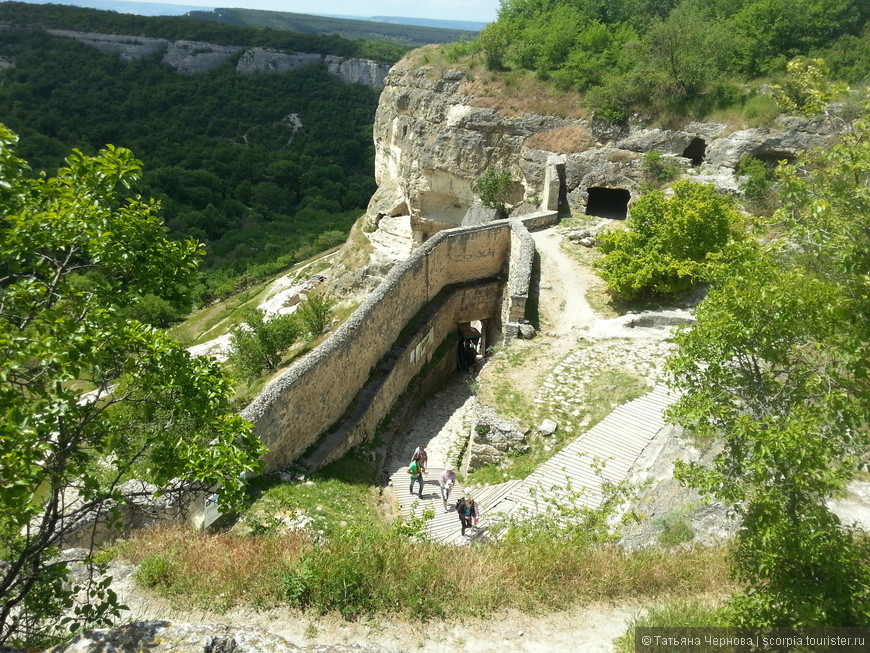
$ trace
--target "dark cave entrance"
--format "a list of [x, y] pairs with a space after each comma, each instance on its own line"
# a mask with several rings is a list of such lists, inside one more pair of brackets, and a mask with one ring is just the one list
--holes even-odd
[[788, 164], [793, 164], [796, 158], [794, 154], [790, 153], [772, 150], [771, 150], [756, 154], [753, 157], [763, 162], [768, 168], [774, 168], [778, 166], [779, 162], [784, 160]]
[[704, 160], [706, 149], [706, 143], [704, 139], [696, 137], [691, 142], [684, 151], [682, 155], [683, 157], [691, 160], [692, 166], [699, 166]]
[[627, 216], [627, 209], [631, 196], [628, 190], [597, 187], [590, 187], [588, 190], [588, 199], [586, 209], [586, 214], [605, 218], [625, 220]]

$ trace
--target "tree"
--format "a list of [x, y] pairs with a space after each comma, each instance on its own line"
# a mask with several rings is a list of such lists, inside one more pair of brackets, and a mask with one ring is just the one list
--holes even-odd
[[700, 3], [684, 1], [671, 11], [667, 18], [653, 21], [644, 39], [648, 57], [647, 64], [649, 77], [657, 83], [659, 93], [666, 96], [674, 95], [683, 96], [695, 94], [703, 90], [710, 84], [720, 79], [731, 69], [734, 58], [732, 53], [739, 43], [727, 25], [711, 18], [706, 7]]
[[734, 557], [735, 576], [747, 589], [730, 600], [729, 612], [734, 625], [775, 626], [870, 626], [870, 543], [845, 525], [825, 505], [830, 496], [838, 496], [870, 450], [867, 425], [870, 420], [870, 173], [870, 122], [863, 120], [840, 143], [808, 157], [799, 167], [781, 166], [778, 173], [782, 204], [772, 217], [758, 221], [758, 241], [749, 241], [728, 251], [717, 282], [698, 308], [696, 326], [678, 335], [679, 353], [668, 363], [678, 388], [684, 392], [671, 414], [694, 433], [723, 440], [723, 449], [711, 467], [680, 464], [677, 477], [732, 507], [742, 520]]
[[513, 181], [509, 171], [493, 166], [489, 166], [482, 176], [478, 178], [474, 184], [474, 188], [480, 196], [481, 201], [485, 207], [497, 210], [500, 216], [504, 217], [508, 215], [509, 211], [506, 205], [513, 188]]
[[302, 335], [302, 326], [300, 320], [294, 314], [278, 315], [266, 320], [265, 312], [259, 309], [253, 309], [246, 312], [243, 317], [243, 323], [233, 329], [231, 333], [231, 342], [233, 350], [231, 357], [231, 363], [243, 378], [250, 381], [259, 378], [265, 370], [276, 370], [281, 361], [281, 355]]
[[831, 100], [845, 90], [845, 85], [832, 84], [828, 78], [829, 72], [826, 62], [822, 59], [809, 59], [802, 57], [797, 57], [787, 63], [788, 77], [784, 85], [772, 85], [773, 98], [782, 111], [802, 114], [810, 118], [817, 118], [826, 113]]
[[310, 337], [315, 338], [319, 336], [327, 330], [332, 313], [335, 304], [334, 300], [321, 294], [312, 294], [308, 298], [299, 308], [297, 312], [306, 332]]
[[654, 191], [641, 197], [633, 204], [627, 229], [604, 232], [599, 237], [601, 251], [605, 255], [594, 264], [612, 292], [620, 299], [629, 300], [647, 292], [670, 294], [685, 290], [708, 278], [711, 256], [723, 249], [730, 240], [739, 234], [735, 229], [740, 216], [730, 199], [717, 193], [712, 186], [682, 180], [673, 185], [674, 196], [669, 198], [661, 191]]
[[[180, 345], [159, 331], [125, 316], [125, 309], [150, 292], [173, 300], [195, 275], [200, 249], [195, 242], [168, 241], [155, 203], [127, 192], [139, 178], [141, 165], [128, 150], [109, 146], [91, 158], [75, 150], [55, 177], [29, 178], [27, 164], [12, 153], [17, 137], [0, 124], [0, 407], [0, 633], [0, 643], [15, 642], [39, 646], [82, 627], [108, 623], [121, 609], [109, 587], [92, 579], [70, 587], [67, 567], [54, 556], [80, 520], [128, 501], [120, 490], [121, 483], [136, 476], [167, 492], [221, 484], [222, 502], [230, 508], [243, 498], [242, 474], [254, 470], [264, 449], [246, 421], [228, 412], [231, 387], [214, 362], [192, 358]], [[87, 598], [75, 607], [72, 597], [81, 589]]]

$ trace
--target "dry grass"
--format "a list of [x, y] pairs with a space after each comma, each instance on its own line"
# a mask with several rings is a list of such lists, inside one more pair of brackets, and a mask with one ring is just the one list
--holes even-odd
[[559, 91], [552, 83], [539, 79], [533, 71], [489, 71], [476, 56], [464, 57], [457, 61], [452, 61], [448, 54], [450, 46], [432, 45], [412, 51], [397, 65], [414, 70], [432, 80], [440, 78], [450, 69], [464, 70], [466, 76], [458, 92], [471, 98], [469, 102], [471, 106], [493, 109], [503, 116], [516, 116], [528, 113], [556, 116], [575, 119], [583, 119], [589, 116], [584, 110], [583, 97], [580, 93]]
[[584, 111], [583, 96], [574, 92], [561, 92], [551, 84], [537, 78], [534, 73], [526, 71], [493, 72], [482, 68], [478, 71], [471, 71], [472, 81], [465, 82], [461, 89], [462, 93], [473, 98], [468, 102], [472, 106], [492, 109], [505, 117], [521, 115], [528, 113], [555, 116], [574, 119], [586, 119], [589, 115]]
[[720, 549], [692, 549], [671, 553], [654, 550], [628, 553], [614, 546], [586, 547], [573, 542], [556, 540], [492, 544], [488, 546], [460, 548], [413, 542], [389, 529], [349, 528], [342, 536], [315, 546], [299, 534], [263, 537], [239, 537], [227, 534], [194, 533], [182, 528], [157, 528], [139, 532], [133, 539], [117, 547], [118, 554], [140, 564], [137, 580], [191, 606], [227, 608], [245, 603], [257, 607], [286, 604], [325, 612], [336, 610], [346, 615], [398, 613], [425, 618], [443, 616], [455, 609], [455, 597], [459, 595], [468, 614], [484, 615], [495, 609], [512, 608], [535, 612], [559, 609], [567, 602], [696, 596], [713, 591], [726, 591], [730, 586], [727, 552]]
[[225, 609], [238, 604], [250, 604], [256, 606], [277, 605], [283, 590], [280, 570], [297, 564], [304, 549], [308, 544], [305, 537], [297, 533], [279, 536], [248, 538], [226, 533], [212, 535], [179, 527], [155, 527], [136, 532], [132, 539], [116, 545], [116, 554], [140, 566], [137, 572], [137, 581], [173, 598], [175, 602], [190, 607], [211, 607]]
[[595, 140], [586, 126], [567, 126], [560, 128], [535, 134], [526, 139], [525, 146], [534, 149], [544, 150], [559, 154], [566, 154], [585, 151], [596, 146]]

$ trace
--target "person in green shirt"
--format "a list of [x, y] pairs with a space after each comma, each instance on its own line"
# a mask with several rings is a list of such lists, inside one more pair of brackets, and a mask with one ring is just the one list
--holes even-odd
[[418, 497], [422, 499], [423, 485], [423, 472], [422, 463], [419, 455], [415, 455], [409, 466], [408, 471], [410, 475], [410, 486], [409, 491], [412, 495], [414, 492], [414, 484], [419, 481], [419, 490]]

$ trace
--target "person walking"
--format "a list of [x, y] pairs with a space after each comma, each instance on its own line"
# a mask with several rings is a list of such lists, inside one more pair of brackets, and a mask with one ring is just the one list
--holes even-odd
[[421, 471], [425, 473], [427, 467], [428, 461], [428, 454], [425, 450], [425, 445], [419, 445], [415, 450], [412, 456], [412, 461], [417, 459], [420, 464]]
[[418, 497], [422, 499], [423, 485], [423, 470], [420, 463], [420, 457], [416, 455], [408, 467], [408, 471], [410, 475], [410, 486], [409, 490], [410, 494], [414, 494], [414, 484], [419, 482], [419, 490]]
[[457, 501], [456, 508], [462, 527], [461, 534], [465, 537], [465, 531], [477, 525], [478, 519], [478, 507], [475, 501], [471, 495], [467, 494]]
[[448, 502], [450, 493], [456, 481], [456, 474], [452, 466], [448, 464], [445, 470], [439, 477], [439, 483], [441, 495], [443, 501], [445, 514], [449, 511]]

